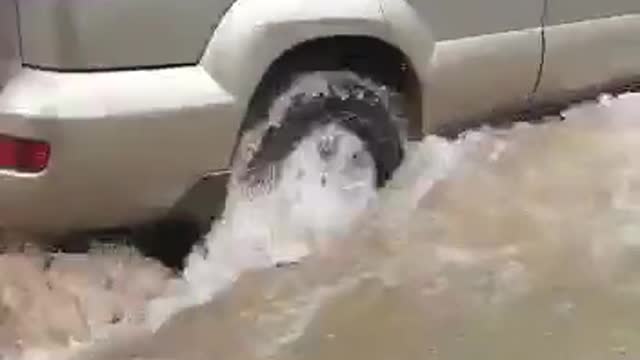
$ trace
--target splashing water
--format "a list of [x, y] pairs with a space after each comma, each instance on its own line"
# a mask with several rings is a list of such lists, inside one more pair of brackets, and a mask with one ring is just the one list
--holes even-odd
[[[640, 162], [640, 95], [629, 94], [614, 100], [604, 97], [597, 103], [582, 105], [564, 113], [566, 120], [539, 125], [517, 124], [512, 129], [472, 131], [452, 143], [432, 136], [415, 145], [393, 182], [368, 206], [339, 204], [340, 210], [365, 216], [350, 218], [350, 230], [323, 252], [299, 251], [307, 257], [296, 266], [284, 268], [268, 267], [233, 275], [234, 284], [211, 299], [213, 276], [186, 276], [193, 286], [207, 289], [192, 308], [171, 319], [158, 330], [147, 348], [150, 355], [187, 359], [202, 359], [212, 356], [227, 359], [379, 359], [397, 358], [586, 359], [609, 359], [638, 354], [640, 347], [639, 316], [635, 310], [640, 301]], [[216, 233], [212, 240], [223, 242], [228, 233]], [[264, 218], [264, 208], [250, 207]], [[296, 222], [277, 224], [288, 230]], [[211, 269], [214, 265], [205, 261], [199, 265]], [[293, 243], [309, 237], [299, 235]]]
[[[567, 359], [574, 360], [636, 358], [640, 353], [640, 316], [636, 310], [640, 302], [640, 156], [640, 93], [579, 105], [564, 113], [565, 120], [538, 125], [518, 124], [509, 129], [483, 129], [466, 133], [454, 142], [431, 136], [412, 146], [409, 155], [391, 183], [380, 193], [373, 192], [370, 158], [359, 159], [357, 164], [336, 162], [324, 165], [315, 158], [314, 141], [305, 142], [283, 165], [291, 170], [274, 191], [249, 200], [231, 191], [225, 220], [217, 224], [204, 245], [191, 255], [183, 279], [177, 279], [164, 298], [151, 303], [148, 320], [155, 331], [100, 343], [77, 359], [223, 359], [227, 360], [274, 359], [280, 360], [349, 359]], [[345, 136], [345, 151], [357, 153], [363, 144], [337, 129], [324, 129], [311, 137], [318, 140], [330, 133]], [[320, 180], [325, 172], [338, 175]]]
[[[189, 257], [183, 278], [174, 285], [180, 288], [175, 296], [158, 300], [151, 305], [150, 324], [154, 329], [176, 310], [210, 300], [212, 296], [232, 284], [243, 271], [295, 263], [312, 253], [324, 252], [331, 242], [345, 236], [346, 232], [362, 213], [376, 201], [375, 180], [375, 165], [363, 142], [349, 132], [335, 125], [316, 130], [298, 145], [296, 149], [282, 164], [282, 175], [275, 189], [258, 196], [247, 196], [241, 187], [231, 187], [223, 219], [207, 237], [204, 246], [198, 249]], [[319, 151], [318, 146], [335, 147], [338, 153], [325, 160], [329, 151]]]

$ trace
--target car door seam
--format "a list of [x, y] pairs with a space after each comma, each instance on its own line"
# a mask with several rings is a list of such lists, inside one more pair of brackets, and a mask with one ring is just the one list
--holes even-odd
[[23, 53], [23, 42], [22, 25], [21, 23], [22, 21], [20, 13], [20, 8], [18, 3], [17, 0], [14, 0], [13, 3], [14, 3], [15, 11], [16, 21], [15, 21], [17, 29], [16, 30], [17, 33], [18, 49], [20, 60], [19, 58], [20, 63], [22, 63], [24, 58]]
[[546, 57], [547, 45], [546, 27], [547, 25], [549, 5], [549, 0], [543, 0], [543, 6], [542, 13], [540, 19], [540, 57], [537, 71], [536, 78], [529, 96], [529, 100], [533, 100], [540, 88], [544, 70]]

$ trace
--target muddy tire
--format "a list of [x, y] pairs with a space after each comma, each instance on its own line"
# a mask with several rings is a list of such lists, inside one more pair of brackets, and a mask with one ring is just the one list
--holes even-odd
[[266, 103], [270, 104], [267, 112], [258, 119], [246, 119], [253, 126], [243, 128], [233, 160], [232, 181], [238, 182], [265, 189], [276, 183], [281, 174], [279, 165], [300, 143], [304, 139], [317, 130], [331, 125], [335, 125], [353, 134], [363, 142], [367, 151], [375, 163], [375, 186], [382, 187], [388, 182], [402, 161], [404, 156], [407, 123], [400, 94], [385, 86], [347, 71], [330, 72], [324, 71], [304, 74], [296, 77], [288, 88], [277, 94], [265, 94], [271, 98]]

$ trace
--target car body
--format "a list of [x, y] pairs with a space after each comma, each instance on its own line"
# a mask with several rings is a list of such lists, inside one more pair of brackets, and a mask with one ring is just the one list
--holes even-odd
[[0, 170], [0, 228], [8, 232], [62, 233], [137, 225], [175, 217], [190, 217], [207, 220], [219, 209], [229, 167], [244, 117], [257, 88], [276, 65], [301, 55], [311, 43], [320, 41], [341, 50], [362, 48], [361, 56], [377, 61], [372, 41], [405, 54], [418, 83], [411, 96], [419, 111], [412, 115], [412, 134], [416, 139], [426, 133], [505, 111], [564, 96], [573, 96], [584, 89], [613, 80], [627, 81], [640, 73], [640, 4], [637, 0], [594, 1], [560, 0], [487, 0], [480, 3], [448, 0], [344, 0], [337, 3], [314, 0], [122, 0], [9, 0], [0, 2], [0, 140], [18, 147], [12, 142], [35, 141], [46, 148], [33, 154], [33, 162], [46, 157], [46, 164], [34, 171]]

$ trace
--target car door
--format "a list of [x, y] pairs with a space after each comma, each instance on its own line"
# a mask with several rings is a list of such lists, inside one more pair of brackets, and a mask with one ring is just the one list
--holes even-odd
[[528, 98], [537, 78], [542, 48], [539, 28], [544, 8], [544, 0], [488, 0], [478, 1], [456, 0], [409, 0], [427, 19], [437, 42], [427, 86], [427, 120], [429, 130], [436, 133], [454, 131], [449, 129], [463, 126], [477, 118], [482, 118], [511, 107], [520, 105]]
[[616, 91], [639, 81], [640, 75], [640, 0], [548, 0], [546, 23], [545, 63], [538, 93], [539, 98], [567, 102], [596, 96], [602, 91]]
[[636, 0], [548, 0], [548, 13], [547, 24], [551, 26], [594, 19], [625, 15], [636, 13], [640, 12], [640, 2]]
[[540, 0], [485, 0], [481, 1], [451, 0], [408, 0], [412, 5], [423, 14], [427, 14], [429, 22], [436, 40], [442, 41], [482, 35], [492, 34], [535, 27], [539, 25], [540, 17], [542, 9]]
[[197, 63], [215, 27], [235, 0], [100, 0], [96, 1], [78, 0], [47, 0], [43, 1], [17, 0], [19, 7], [23, 60], [27, 65], [58, 70], [79, 70], [150, 67]]

